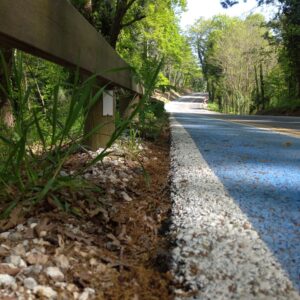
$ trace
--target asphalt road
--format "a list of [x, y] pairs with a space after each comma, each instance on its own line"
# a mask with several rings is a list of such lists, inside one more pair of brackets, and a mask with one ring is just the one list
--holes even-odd
[[202, 156], [210, 168], [218, 178], [239, 207], [248, 218], [252, 226], [280, 264], [296, 288], [300, 291], [300, 137], [300, 118], [294, 117], [252, 116], [237, 116], [216, 114], [203, 109], [203, 93], [184, 97], [168, 105], [167, 108], [190, 135]]
[[206, 116], [228, 121], [270, 130], [295, 136], [300, 136], [300, 117], [279, 116], [259, 115], [245, 115], [241, 116], [237, 115], [230, 115], [222, 114], [215, 112], [205, 110], [204, 98], [209, 96], [205, 93], [195, 93], [195, 94], [184, 96], [178, 99], [172, 103], [172, 111], [178, 112], [185, 111], [192, 113], [201, 114], [202, 116]]

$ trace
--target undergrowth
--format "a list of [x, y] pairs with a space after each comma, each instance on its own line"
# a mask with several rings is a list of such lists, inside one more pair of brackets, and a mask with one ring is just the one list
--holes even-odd
[[[150, 118], [150, 109], [147, 110], [149, 99], [154, 88], [161, 64], [159, 63], [148, 79], [144, 95], [128, 117], [118, 122], [115, 130], [105, 149], [88, 162], [85, 167], [70, 174], [64, 173], [64, 167], [72, 154], [78, 151], [86, 151], [84, 141], [96, 131], [101, 130], [101, 124], [90, 132], [84, 133], [84, 126], [89, 110], [102, 96], [105, 86], [98, 87], [96, 74], [83, 81], [80, 79], [79, 72], [75, 72], [72, 82], [58, 82], [55, 86], [45, 109], [34, 98], [36, 92], [32, 86], [25, 85], [23, 54], [18, 51], [14, 58], [12, 76], [10, 76], [2, 54], [1, 56], [2, 63], [6, 76], [6, 88], [1, 87], [12, 107], [15, 121], [13, 128], [6, 128], [2, 123], [0, 137], [1, 158], [0, 173], [0, 200], [1, 218], [7, 218], [15, 208], [21, 209], [26, 212], [37, 206], [45, 203], [63, 210], [79, 215], [78, 204], [74, 205], [73, 201], [79, 201], [83, 193], [89, 194], [94, 206], [101, 205], [98, 195], [100, 191], [97, 187], [84, 179], [82, 175], [85, 170], [100, 161], [109, 154], [109, 149], [130, 125], [137, 114], [141, 114], [141, 129], [130, 129], [132, 147], [136, 147], [135, 142], [138, 135], [152, 122], [153, 128], [153, 137], [157, 134], [155, 121], [156, 115], [156, 108]], [[67, 95], [64, 104], [60, 95], [62, 90]]]

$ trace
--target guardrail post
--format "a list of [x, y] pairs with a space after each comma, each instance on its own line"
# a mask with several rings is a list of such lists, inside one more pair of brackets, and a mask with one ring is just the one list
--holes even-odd
[[135, 96], [131, 96], [130, 98], [121, 99], [120, 102], [120, 112], [122, 117], [129, 117], [135, 109], [136, 106], [140, 100], [140, 95], [136, 94]]
[[116, 104], [115, 93], [111, 90], [106, 90], [103, 94], [99, 101], [90, 109], [85, 125], [85, 133], [88, 133], [96, 127], [100, 126], [92, 135], [88, 137], [85, 143], [91, 150], [95, 151], [99, 148], [104, 148], [107, 144], [111, 137], [111, 136], [115, 129], [115, 118]]

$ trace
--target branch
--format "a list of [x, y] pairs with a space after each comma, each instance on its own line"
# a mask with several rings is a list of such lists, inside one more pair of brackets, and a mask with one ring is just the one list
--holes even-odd
[[131, 7], [136, 0], [130, 0], [128, 4], [126, 6], [126, 11]]
[[124, 24], [121, 24], [121, 26], [122, 28], [127, 27], [135, 23], [136, 22], [141, 20], [145, 18], [146, 16], [144, 15], [140, 15], [142, 16], [139, 16], [128, 22]]

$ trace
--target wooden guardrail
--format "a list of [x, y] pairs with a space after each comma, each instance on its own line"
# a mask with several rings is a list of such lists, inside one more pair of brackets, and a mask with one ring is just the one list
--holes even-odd
[[[0, 0], [0, 45], [3, 45], [22, 50], [29, 53], [46, 59], [67, 67], [79, 68], [83, 73], [92, 74], [97, 73], [101, 83], [124, 88], [138, 94], [142, 94], [142, 88], [134, 82], [129, 66], [124, 62], [110, 45], [105, 40], [84, 18], [67, 0]], [[91, 116], [87, 126], [89, 129], [97, 125], [102, 122], [106, 124], [114, 122], [114, 111], [112, 116], [103, 116], [103, 104], [99, 103], [98, 106], [91, 110]], [[113, 129], [112, 123], [108, 126], [104, 126], [100, 132], [95, 134], [89, 142], [91, 148], [95, 149], [104, 145], [107, 141]], [[120, 69], [117, 71], [111, 71], [115, 69]]]

